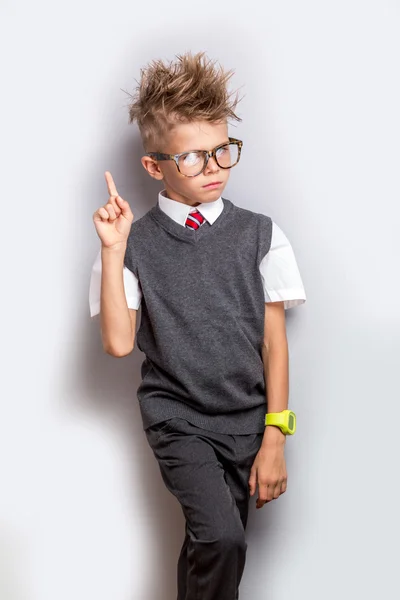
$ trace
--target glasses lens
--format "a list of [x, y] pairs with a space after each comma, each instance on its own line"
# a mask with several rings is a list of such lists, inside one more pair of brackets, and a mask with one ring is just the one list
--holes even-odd
[[[185, 154], [180, 157], [178, 161], [180, 171], [183, 175], [192, 176], [196, 176], [203, 170], [205, 159], [205, 153], [200, 151], [194, 151]], [[218, 165], [222, 168], [230, 168], [238, 162], [239, 156], [239, 149], [238, 145], [234, 143], [230, 143], [220, 147], [216, 153], [216, 158]]]
[[239, 153], [239, 149], [237, 144], [231, 143], [219, 148], [216, 153], [217, 161], [220, 167], [225, 168], [229, 168], [233, 166], [238, 160]]
[[205, 156], [203, 152], [190, 152], [181, 156], [178, 161], [179, 165], [180, 172], [185, 175], [190, 176], [194, 176], [198, 174], [202, 171], [204, 164]]

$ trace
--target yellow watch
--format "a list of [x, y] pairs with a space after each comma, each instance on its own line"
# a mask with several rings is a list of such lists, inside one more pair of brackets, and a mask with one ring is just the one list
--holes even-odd
[[281, 429], [282, 433], [291, 435], [295, 433], [296, 429], [296, 416], [294, 412], [290, 410], [286, 410], [276, 413], [267, 413], [265, 419], [265, 425], [273, 425], [278, 427]]

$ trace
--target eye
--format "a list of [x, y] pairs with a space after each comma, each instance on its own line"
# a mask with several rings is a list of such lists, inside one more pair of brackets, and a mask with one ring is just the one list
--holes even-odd
[[182, 157], [184, 165], [187, 166], [193, 166], [197, 164], [201, 160], [199, 154], [195, 152], [192, 152], [187, 154]]
[[216, 153], [217, 157], [224, 156], [229, 150], [228, 151], [228, 146], [224, 146], [220, 148], [219, 148]]

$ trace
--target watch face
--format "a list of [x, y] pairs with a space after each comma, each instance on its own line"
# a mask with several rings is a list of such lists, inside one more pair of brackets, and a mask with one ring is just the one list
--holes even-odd
[[295, 417], [294, 413], [290, 413], [289, 416], [288, 423], [288, 427], [290, 431], [293, 431], [295, 426]]

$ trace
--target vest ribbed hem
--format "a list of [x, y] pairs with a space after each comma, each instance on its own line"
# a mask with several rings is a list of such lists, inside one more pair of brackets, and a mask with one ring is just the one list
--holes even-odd
[[228, 414], [226, 413], [213, 415], [200, 413], [188, 405], [174, 399], [158, 396], [152, 396], [139, 402], [144, 430], [151, 426], [170, 418], [177, 417], [186, 419], [191, 423], [199, 427], [216, 433], [240, 435], [259, 433], [263, 433], [265, 429], [265, 415], [267, 411], [266, 401], [258, 406], [249, 409]]

